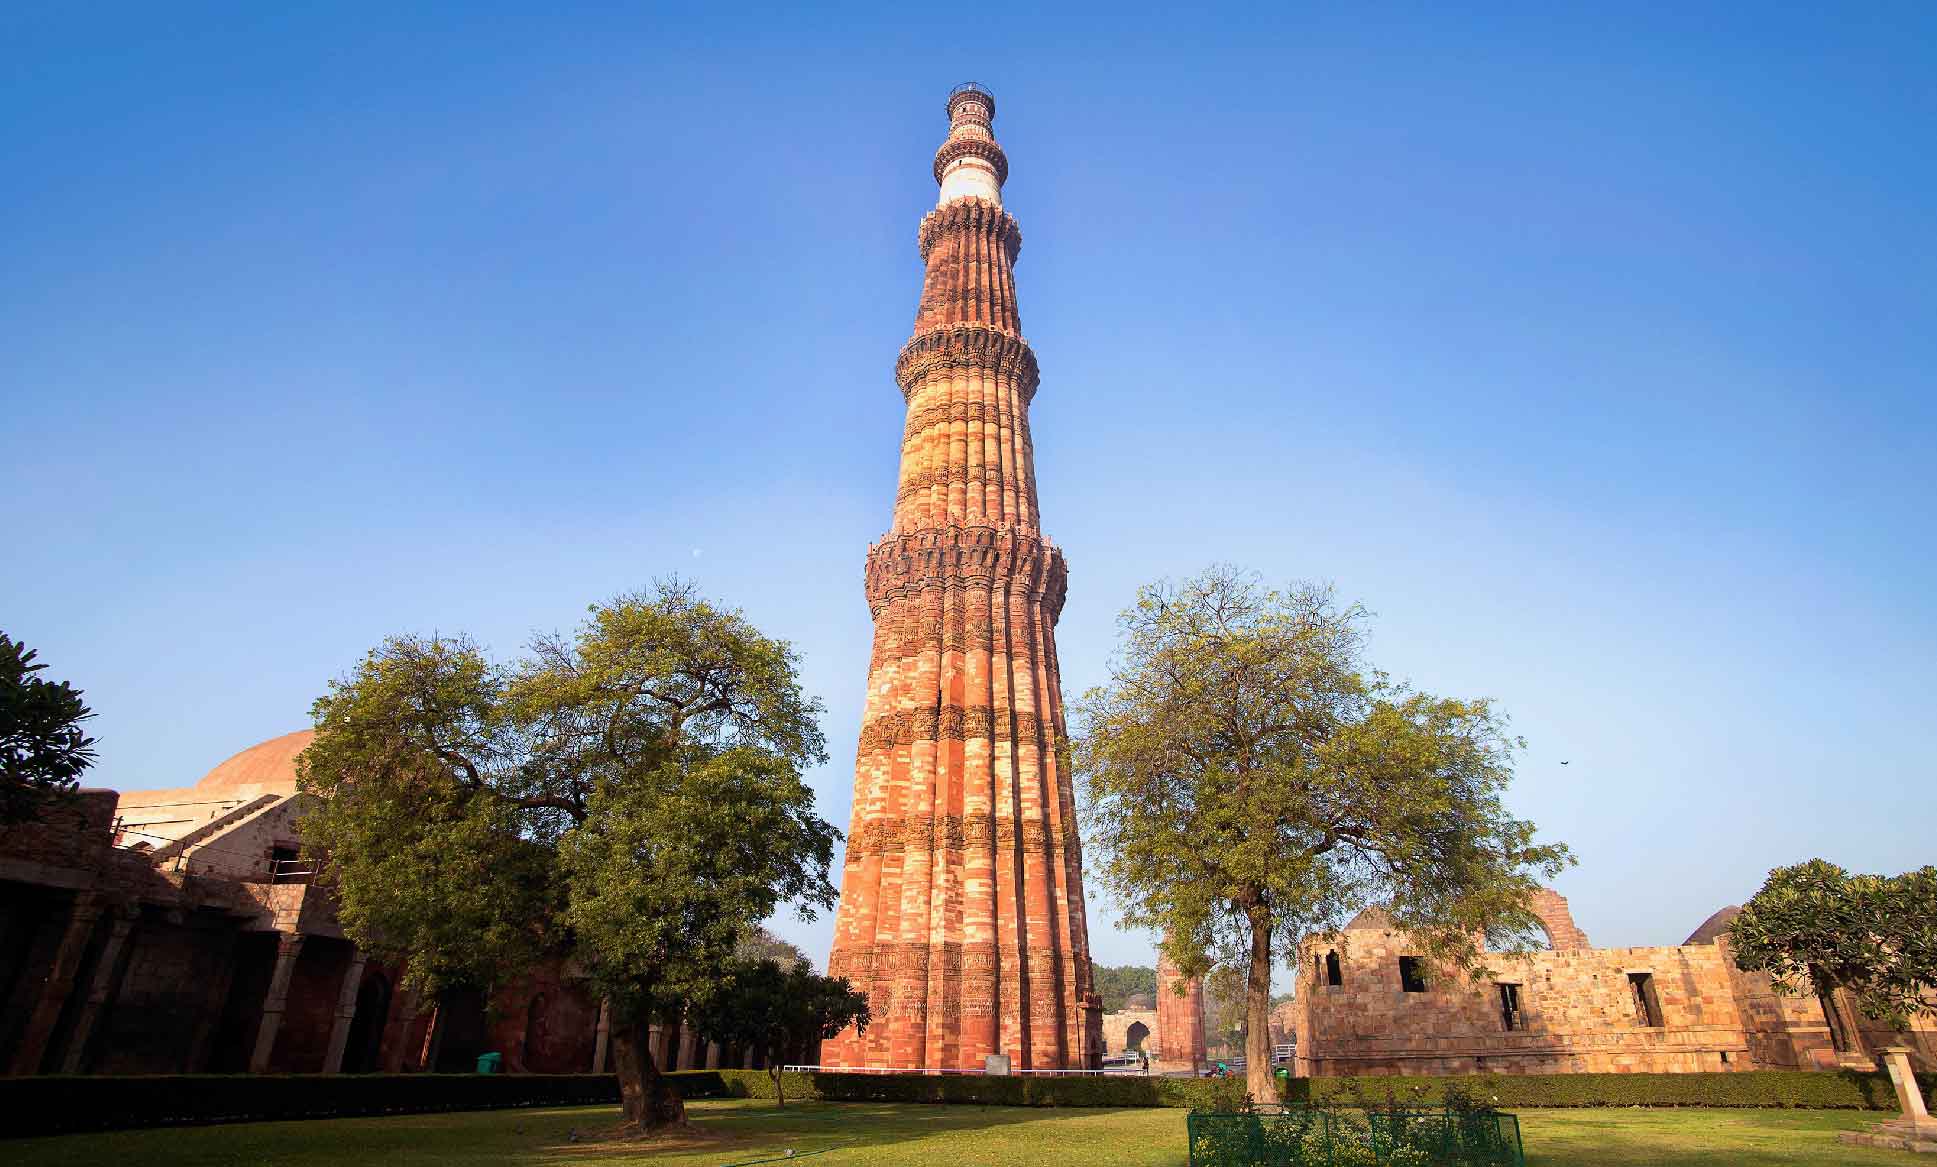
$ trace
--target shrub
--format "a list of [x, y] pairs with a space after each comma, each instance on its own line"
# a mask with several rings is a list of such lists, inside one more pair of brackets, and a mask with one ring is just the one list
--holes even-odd
[[[1380, 1109], [1396, 1106], [1461, 1107], [1463, 1103], [1504, 1108], [1630, 1106], [1894, 1110], [1896, 1095], [1886, 1075], [1811, 1071], [1758, 1071], [1733, 1073], [1492, 1075], [1429, 1077], [1388, 1076], [1281, 1080], [1283, 1102]], [[1242, 1079], [1095, 1076], [1065, 1077], [895, 1074], [885, 1075], [816, 1071], [786, 1074], [787, 1098], [851, 1101], [1088, 1107], [1170, 1107], [1213, 1110], [1233, 1110], [1245, 1099]], [[734, 1097], [773, 1098], [772, 1081], [764, 1071], [720, 1070], [725, 1093]], [[1927, 1095], [1937, 1083], [1937, 1075], [1919, 1075]]]
[[[1556, 1107], [1688, 1107], [1895, 1110], [1895, 1092], [1886, 1074], [1874, 1073], [1803, 1071], [1753, 1071], [1736, 1073], [1485, 1075], [1446, 1077], [1301, 1078], [1289, 1080], [1287, 1101], [1350, 1106], [1443, 1105], [1449, 1088], [1478, 1102], [1503, 1108]], [[1937, 1083], [1937, 1075], [1918, 1075], [1927, 1095]]]
[[[340, 1117], [515, 1107], [611, 1104], [619, 1099], [614, 1075], [407, 1074], [403, 1075], [216, 1075], [0, 1078], [0, 1137], [222, 1122]], [[1509, 1109], [1539, 1107], [1758, 1107], [1895, 1110], [1895, 1093], [1886, 1075], [1844, 1072], [1758, 1071], [1741, 1073], [1509, 1075], [1292, 1079], [1283, 1083], [1286, 1102], [1368, 1108], [1478, 1104]], [[1057, 1107], [1164, 1107], [1231, 1112], [1244, 1103], [1243, 1080], [1081, 1076], [883, 1075], [814, 1071], [785, 1074], [787, 1097], [824, 1100]], [[684, 1098], [773, 1098], [773, 1081], [766, 1071], [725, 1069], [674, 1072], [668, 1076]], [[1920, 1074], [1927, 1097], [1937, 1086], [1937, 1075]]]

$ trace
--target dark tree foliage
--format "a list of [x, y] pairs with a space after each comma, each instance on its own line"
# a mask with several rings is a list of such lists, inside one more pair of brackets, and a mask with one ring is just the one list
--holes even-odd
[[80, 776], [95, 760], [94, 739], [83, 732], [80, 723], [94, 716], [83, 700], [83, 693], [65, 681], [56, 682], [37, 675], [48, 667], [36, 661], [37, 653], [0, 632], [0, 826], [27, 821], [50, 795], [58, 796], [73, 792]]
[[866, 995], [852, 988], [846, 979], [818, 975], [806, 961], [797, 961], [785, 968], [773, 959], [734, 960], [721, 974], [717, 991], [688, 1009], [687, 1020], [708, 1040], [761, 1052], [773, 1079], [777, 1104], [785, 1106], [781, 1068], [790, 1051], [834, 1037], [852, 1023], [863, 1032], [871, 1019]]

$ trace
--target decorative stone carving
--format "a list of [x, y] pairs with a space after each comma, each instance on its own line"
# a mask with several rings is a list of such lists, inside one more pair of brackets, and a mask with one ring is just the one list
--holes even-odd
[[905, 343], [897, 358], [895, 375], [905, 399], [912, 400], [916, 391], [934, 372], [975, 368], [1010, 380], [1024, 405], [1031, 401], [1040, 381], [1037, 360], [1028, 343], [1018, 336], [983, 323], [956, 323], [918, 334]]

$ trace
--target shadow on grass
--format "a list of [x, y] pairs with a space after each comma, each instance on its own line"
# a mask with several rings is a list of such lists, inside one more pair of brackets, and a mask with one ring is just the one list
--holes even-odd
[[975, 1135], [978, 1147], [989, 1153], [1027, 1140], [1030, 1125], [1069, 1119], [1070, 1111], [1041, 1108], [939, 1104], [801, 1102], [781, 1108], [768, 1103], [698, 1101], [688, 1105], [689, 1118], [702, 1133], [700, 1140], [676, 1135], [645, 1139], [603, 1139], [550, 1146], [541, 1156], [520, 1160], [545, 1166], [605, 1161], [648, 1161], [656, 1163], [730, 1163], [772, 1156], [783, 1158], [790, 1148], [799, 1159], [837, 1151], [887, 1150], [901, 1144], [942, 1136]]

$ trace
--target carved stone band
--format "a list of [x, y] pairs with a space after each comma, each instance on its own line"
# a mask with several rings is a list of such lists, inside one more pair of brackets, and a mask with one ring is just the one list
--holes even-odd
[[1023, 338], [983, 324], [956, 324], [918, 334], [904, 345], [897, 359], [895, 376], [905, 398], [911, 398], [930, 372], [939, 369], [974, 369], [1013, 374], [1017, 391], [1025, 404], [1031, 400], [1039, 384], [1039, 369], [1033, 352]]
[[1003, 150], [994, 140], [977, 137], [950, 137], [937, 151], [932, 169], [936, 181], [939, 185], [949, 164], [959, 158], [966, 156], [976, 156], [987, 160], [994, 169], [998, 185], [1005, 184], [1008, 176], [1008, 161]]
[[865, 569], [865, 586], [871, 612], [878, 617], [889, 602], [924, 590], [973, 583], [1003, 584], [1040, 602], [1054, 624], [1063, 606], [1067, 588], [1067, 567], [1061, 550], [1039, 536], [1015, 529], [951, 526], [886, 537], [870, 549]]
[[958, 231], [984, 231], [1001, 243], [1011, 265], [1019, 254], [1022, 238], [1018, 221], [998, 205], [980, 198], [962, 198], [923, 216], [918, 231], [918, 249], [924, 264], [938, 240]]
[[1019, 845], [1022, 851], [1048, 857], [1076, 854], [1080, 847], [1075, 832], [1037, 820], [1021, 820], [1019, 835], [1017, 819], [993, 818], [984, 812], [963, 815], [913, 816], [891, 816], [866, 820], [856, 825], [848, 840], [846, 854], [849, 863], [874, 855], [900, 854], [913, 850], [932, 854], [995, 847], [1006, 851]]
[[920, 741], [950, 741], [993, 740], [1000, 736], [1001, 740], [1043, 744], [1045, 728], [1053, 730], [1055, 725], [1045, 726], [1043, 716], [1032, 712], [997, 711], [989, 706], [947, 706], [898, 711], [864, 722], [859, 739], [860, 750], [890, 749]]

